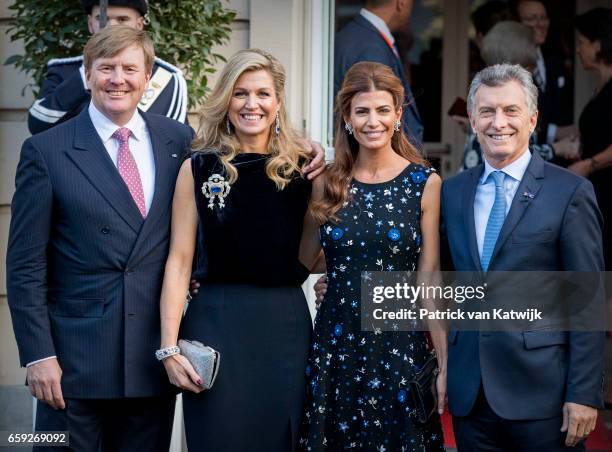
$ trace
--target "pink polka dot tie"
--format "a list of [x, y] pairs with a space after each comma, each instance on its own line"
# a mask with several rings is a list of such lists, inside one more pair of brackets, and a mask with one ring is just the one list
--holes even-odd
[[119, 128], [113, 133], [112, 137], [116, 139], [119, 143], [119, 149], [117, 159], [117, 167], [120, 174], [127, 186], [143, 218], [146, 218], [146, 210], [143, 187], [138, 168], [129, 147], [129, 138], [131, 131], [127, 128]]

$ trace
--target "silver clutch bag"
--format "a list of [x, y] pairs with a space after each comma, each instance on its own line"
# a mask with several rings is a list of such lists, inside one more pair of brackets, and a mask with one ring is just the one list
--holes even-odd
[[180, 353], [191, 363], [195, 370], [202, 379], [202, 383], [201, 387], [204, 389], [211, 389], [218, 373], [220, 358], [220, 353], [212, 348], [204, 345], [198, 341], [194, 341], [181, 339], [177, 342], [180, 349]]

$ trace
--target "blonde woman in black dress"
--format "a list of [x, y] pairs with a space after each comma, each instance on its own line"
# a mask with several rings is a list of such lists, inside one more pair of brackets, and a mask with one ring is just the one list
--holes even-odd
[[[239, 52], [228, 61], [215, 88], [203, 105], [198, 136], [193, 144], [195, 151], [181, 168], [174, 197], [170, 251], [163, 284], [161, 304], [162, 349], [176, 346], [178, 338], [200, 341], [221, 353], [219, 373], [213, 387], [205, 392], [200, 389], [201, 378], [183, 356], [175, 354], [163, 359], [170, 381], [183, 390], [184, 414], [187, 442], [190, 451], [292, 451], [296, 445], [305, 387], [304, 370], [311, 333], [311, 319], [301, 285], [309, 273], [298, 261], [299, 242], [311, 187], [304, 175], [304, 165], [310, 158], [308, 146], [292, 129], [287, 120], [284, 99], [285, 72], [278, 60], [264, 51], [253, 49]], [[183, 319], [184, 299], [196, 249], [199, 293], [191, 302]]]

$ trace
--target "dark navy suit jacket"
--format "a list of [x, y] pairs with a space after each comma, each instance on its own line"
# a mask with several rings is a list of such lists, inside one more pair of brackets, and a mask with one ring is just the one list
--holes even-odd
[[7, 259], [8, 300], [22, 365], [55, 354], [63, 371], [61, 384], [64, 396], [71, 398], [110, 398], [155, 396], [171, 390], [163, 368], [153, 355], [160, 342], [159, 298], [169, 244], [171, 204], [177, 175], [192, 138], [192, 131], [188, 126], [159, 115], [141, 113], [148, 127], [155, 161], [155, 188], [153, 201], [147, 216], [144, 220], [97, 133], [86, 108], [75, 118], [28, 139], [23, 144], [16, 176], [16, 189], [13, 200]]
[[[481, 385], [492, 409], [502, 418], [514, 420], [543, 419], [560, 416], [563, 402], [573, 402], [596, 407], [602, 407], [602, 385], [604, 334], [588, 332], [557, 332], [537, 330], [518, 332], [500, 332], [454, 331], [449, 334], [448, 381], [449, 409], [454, 416], [467, 416], [472, 409]], [[544, 162], [536, 152], [532, 158], [519, 186], [499, 236], [490, 262], [489, 271], [603, 271], [602, 222], [591, 182], [557, 166]], [[443, 246], [448, 246], [455, 270], [481, 272], [474, 220], [474, 197], [483, 168], [481, 164], [444, 182], [442, 190]], [[534, 196], [523, 196], [525, 192]]]
[[366, 61], [378, 62], [389, 66], [400, 79], [404, 87], [406, 98], [402, 120], [405, 132], [414, 144], [421, 144], [423, 140], [423, 128], [414, 98], [401, 63], [379, 32], [370, 22], [361, 15], [358, 15], [335, 35], [334, 72], [334, 100], [340, 88], [346, 72], [357, 62]]
[[543, 53], [546, 69], [546, 87], [543, 93], [539, 87], [538, 104], [539, 115], [538, 120], [538, 143], [547, 143], [547, 131], [549, 124], [553, 123], [559, 126], [565, 126], [573, 123], [573, 119], [571, 115], [571, 110], [568, 106], [570, 94], [568, 88], [568, 82], [565, 77], [565, 72], [563, 66], [563, 61], [555, 55], [550, 53]]

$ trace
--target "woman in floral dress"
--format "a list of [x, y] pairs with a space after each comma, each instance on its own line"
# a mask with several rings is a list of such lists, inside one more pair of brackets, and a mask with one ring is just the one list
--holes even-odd
[[[443, 450], [443, 439], [439, 417], [437, 412], [424, 423], [418, 422], [407, 384], [430, 356], [426, 333], [418, 331], [361, 331], [360, 280], [377, 271], [434, 271], [439, 269], [439, 212], [440, 178], [412, 146], [403, 133], [400, 121], [404, 96], [401, 83], [389, 68], [377, 63], [364, 62], [354, 65], [347, 73], [337, 99], [338, 116], [335, 147], [336, 159], [325, 174], [314, 181], [309, 214], [306, 218], [300, 253], [301, 261], [314, 270], [322, 246], [327, 267], [328, 289], [315, 321], [315, 328], [306, 372], [308, 392], [299, 446], [306, 451], [336, 450], [385, 451], [425, 451]], [[440, 413], [444, 408], [446, 381], [446, 336], [442, 330], [430, 334], [436, 350], [440, 373], [437, 378]]]

